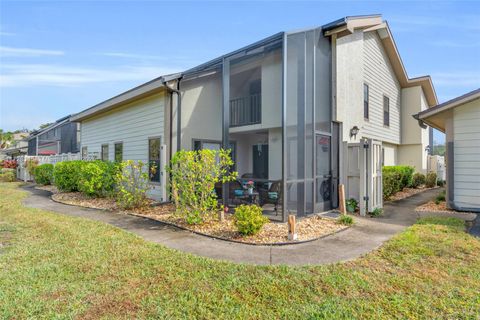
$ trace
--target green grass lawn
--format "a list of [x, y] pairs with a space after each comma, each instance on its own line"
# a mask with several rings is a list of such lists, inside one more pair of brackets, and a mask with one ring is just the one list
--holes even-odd
[[18, 189], [16, 183], [2, 183], [0, 187], [0, 294], [0, 319], [51, 318], [169, 318], [234, 319], [238, 318], [261, 319], [376, 318], [477, 319], [480, 315], [480, 241], [463, 232], [463, 223], [455, 219], [425, 219], [389, 241], [379, 250], [355, 261], [327, 266], [289, 267], [283, 266], [265, 267], [242, 265], [216, 261], [179, 252], [145, 241], [134, 235], [105, 224], [24, 207], [20, 204], [26, 193]]

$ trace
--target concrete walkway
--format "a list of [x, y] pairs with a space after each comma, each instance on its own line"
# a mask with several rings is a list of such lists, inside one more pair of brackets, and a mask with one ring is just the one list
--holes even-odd
[[[35, 189], [31, 186], [23, 188], [32, 194], [23, 202], [25, 206], [61, 213], [66, 215], [86, 218], [107, 223], [138, 235], [149, 241], [161, 244], [174, 249], [210, 258], [241, 263], [258, 264], [262, 265], [275, 264], [303, 265], [308, 264], [325, 264], [339, 262], [357, 258], [377, 248], [394, 235], [414, 223], [420, 216], [428, 216], [433, 214], [415, 212], [413, 208], [432, 199], [438, 194], [438, 190], [430, 190], [396, 202], [386, 204], [384, 208], [385, 215], [376, 219], [355, 217], [355, 225], [346, 230], [318, 240], [306, 243], [282, 246], [257, 246], [235, 243], [213, 239], [182, 230], [148, 219], [105, 211], [78, 207], [60, 204], [51, 200], [49, 192]], [[475, 218], [470, 216], [461, 214], [459, 217], [466, 220]]]

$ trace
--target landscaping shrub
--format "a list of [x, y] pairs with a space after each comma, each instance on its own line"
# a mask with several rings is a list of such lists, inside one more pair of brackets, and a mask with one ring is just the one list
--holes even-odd
[[446, 199], [446, 193], [444, 189], [443, 191], [439, 193], [435, 199], [435, 202], [437, 205], [441, 203], [439, 202], [444, 202]]
[[25, 161], [24, 165], [27, 171], [32, 178], [34, 175], [34, 171], [37, 166], [38, 168], [38, 160], [34, 158], [29, 158]]
[[78, 190], [89, 196], [104, 197], [112, 194], [115, 187], [115, 180], [119, 166], [116, 163], [104, 161], [96, 160], [87, 162], [82, 167], [80, 173], [78, 184]]
[[411, 187], [413, 184], [413, 178], [414, 168], [410, 166], [386, 166], [382, 168], [383, 184], [383, 189], [384, 199], [387, 200], [391, 196], [397, 192], [402, 190], [406, 187]]
[[3, 168], [5, 168], [16, 169], [18, 165], [17, 161], [15, 160], [4, 160], [3, 163]]
[[356, 199], [352, 198], [351, 198], [346, 201], [346, 209], [347, 211], [352, 213], [355, 212], [358, 207], [358, 203]]
[[86, 163], [78, 159], [73, 161], [66, 161], [57, 163], [54, 167], [53, 175], [54, 179], [54, 183], [60, 191], [66, 192], [79, 191], [78, 185], [82, 168]]
[[437, 182], [437, 186], [442, 187], [445, 185], [445, 181], [443, 180], [438, 180]]
[[176, 213], [183, 217], [187, 223], [192, 224], [202, 223], [205, 216], [218, 208], [217, 196], [215, 192], [215, 184], [219, 182], [226, 183], [235, 179], [238, 174], [230, 170], [233, 164], [230, 154], [230, 150], [211, 150], [205, 149], [196, 151], [179, 151], [173, 156], [167, 169], [170, 175], [170, 190], [172, 199], [176, 207]]
[[0, 168], [0, 182], [12, 182], [16, 181], [16, 170], [11, 168]]
[[53, 174], [54, 168], [53, 164], [44, 164], [37, 166], [34, 170], [33, 175], [36, 183], [44, 185], [48, 185], [52, 183], [53, 181]]
[[397, 192], [401, 190], [401, 176], [399, 172], [393, 171], [384, 171], [382, 174], [383, 192], [383, 196], [384, 200], [388, 199]]
[[368, 213], [373, 217], [377, 217], [383, 214], [383, 209], [381, 208], [376, 208], [372, 211]]
[[269, 219], [264, 216], [263, 215], [261, 207], [254, 205], [239, 205], [235, 210], [234, 219], [235, 217], [235, 224], [239, 232], [244, 235], [253, 235], [259, 232], [263, 226], [265, 224], [269, 222]]
[[141, 161], [135, 162], [131, 160], [127, 160], [118, 164], [118, 168], [115, 177], [116, 188], [117, 188], [116, 198], [121, 207], [125, 209], [136, 208], [144, 206], [147, 204], [147, 199], [146, 194], [150, 187], [148, 176], [148, 170], [146, 164]]
[[418, 188], [420, 186], [425, 184], [425, 181], [426, 179], [424, 174], [418, 172], [413, 175], [412, 183], [412, 187], [414, 188]]
[[345, 225], [352, 225], [353, 223], [353, 217], [350, 216], [345, 214], [343, 214], [339, 217], [338, 222], [339, 223]]
[[435, 187], [437, 183], [437, 174], [434, 172], [428, 172], [426, 176], [426, 183], [425, 181], [426, 187], [431, 188]]

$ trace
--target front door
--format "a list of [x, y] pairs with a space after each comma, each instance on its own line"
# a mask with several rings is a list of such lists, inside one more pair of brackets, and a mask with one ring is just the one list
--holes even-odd
[[316, 212], [323, 212], [331, 209], [332, 203], [332, 185], [331, 162], [331, 137], [326, 135], [316, 134], [316, 195], [315, 193], [316, 203], [315, 208]]
[[255, 178], [259, 178], [268, 179], [268, 144], [259, 144], [257, 145], [253, 145], [252, 147], [253, 159], [253, 174]]

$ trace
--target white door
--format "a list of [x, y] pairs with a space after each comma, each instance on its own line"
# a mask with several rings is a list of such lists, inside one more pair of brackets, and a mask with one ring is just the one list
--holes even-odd
[[369, 199], [368, 208], [369, 212], [370, 212], [377, 208], [382, 208], [383, 204], [383, 198], [382, 175], [382, 165], [383, 161], [382, 156], [382, 143], [383, 142], [369, 139], [369, 146], [368, 151], [369, 155], [367, 161], [370, 163], [368, 168], [370, 172], [368, 173], [369, 181]]

